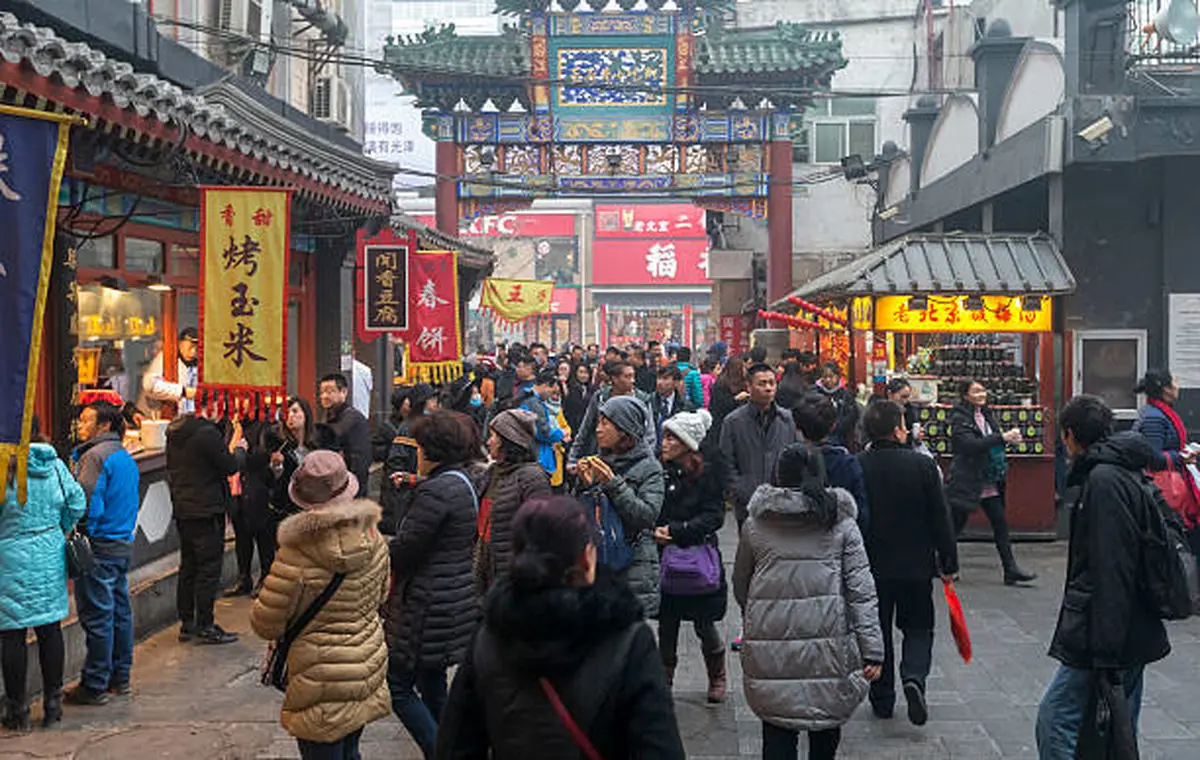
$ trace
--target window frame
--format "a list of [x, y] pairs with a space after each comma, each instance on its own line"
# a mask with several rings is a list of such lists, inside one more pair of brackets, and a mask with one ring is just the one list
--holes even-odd
[[861, 157], [868, 162], [874, 158], [874, 145], [878, 140], [878, 99], [861, 97], [855, 99], [872, 101], [872, 110], [871, 114], [851, 115], [834, 115], [834, 103], [839, 98], [824, 98], [818, 101], [817, 105], [805, 112], [801, 131], [794, 139], [794, 143], [797, 147], [804, 146], [806, 153], [800, 161], [795, 149], [793, 153], [796, 162], [819, 166], [836, 166], [847, 153], [829, 160], [817, 160], [816, 126], [821, 125], [829, 125], [840, 126], [843, 150], [847, 151], [851, 150], [851, 125], [870, 125], [872, 132], [872, 153]]

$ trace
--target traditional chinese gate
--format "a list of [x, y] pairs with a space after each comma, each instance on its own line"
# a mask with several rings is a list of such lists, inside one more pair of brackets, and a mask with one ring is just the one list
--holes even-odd
[[[426, 129], [437, 142], [437, 227], [445, 233], [456, 233], [462, 219], [528, 205], [537, 197], [634, 195], [685, 199], [710, 209], [769, 219], [768, 293], [775, 300], [791, 290], [792, 252], [791, 193], [793, 113], [809, 104], [845, 63], [836, 34], [814, 33], [789, 22], [754, 30], [730, 28], [721, 20], [732, 0], [680, 0], [669, 8], [663, 0], [646, 0], [644, 10], [635, 10], [636, 0], [588, 0], [586, 9], [576, 0], [498, 0], [496, 9], [516, 22], [497, 37], [459, 37], [451, 26], [406, 39], [390, 39], [385, 49], [386, 67], [426, 109]], [[671, 256], [660, 249], [647, 264], [660, 273], [669, 271]], [[611, 254], [600, 250], [594, 257], [597, 265]]]

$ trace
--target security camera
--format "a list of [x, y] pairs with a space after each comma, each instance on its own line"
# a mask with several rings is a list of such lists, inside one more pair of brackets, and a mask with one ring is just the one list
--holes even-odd
[[1091, 144], [1099, 143], [1104, 140], [1109, 133], [1114, 129], [1114, 123], [1109, 116], [1106, 115], [1090, 124], [1077, 133], [1078, 137]]

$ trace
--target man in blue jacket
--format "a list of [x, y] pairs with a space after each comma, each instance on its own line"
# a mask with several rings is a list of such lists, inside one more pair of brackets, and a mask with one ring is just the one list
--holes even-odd
[[700, 372], [690, 364], [691, 358], [691, 350], [687, 347], [680, 347], [676, 353], [676, 365], [682, 374], [686, 395], [694, 408], [698, 409], [704, 407], [704, 400], [703, 387]]
[[554, 444], [571, 442], [549, 411], [546, 401], [557, 381], [557, 375], [554, 369], [546, 368], [539, 372], [529, 390], [522, 397], [519, 407], [534, 414], [536, 419], [536, 428], [535, 437], [538, 447], [538, 460], [548, 475], [553, 475], [557, 469], [557, 463], [554, 451]]
[[83, 409], [79, 417], [78, 436], [82, 443], [72, 452], [76, 476], [87, 496], [88, 506], [84, 521], [94, 554], [94, 566], [74, 583], [79, 620], [85, 633], [87, 653], [80, 684], [64, 696], [67, 702], [82, 705], [102, 705], [108, 701], [108, 693], [129, 694], [134, 643], [134, 629], [127, 577], [138, 518], [140, 476], [136, 463], [123, 446], [124, 421], [120, 408], [105, 402], [97, 402]]

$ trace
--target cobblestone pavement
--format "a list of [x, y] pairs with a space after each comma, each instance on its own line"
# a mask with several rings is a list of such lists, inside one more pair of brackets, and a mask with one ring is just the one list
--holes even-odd
[[[912, 727], [899, 709], [891, 721], [876, 721], [865, 704], [843, 732], [842, 758], [919, 760], [1035, 757], [1032, 730], [1037, 703], [1055, 665], [1044, 653], [1055, 621], [1065, 562], [1065, 544], [1019, 544], [1016, 551], [1023, 564], [1041, 574], [1033, 588], [1008, 588], [1002, 585], [995, 551], [987, 544], [964, 544], [959, 589], [973, 634], [975, 658], [969, 666], [959, 659], [944, 625], [945, 611], [940, 603], [934, 670], [929, 681], [930, 722], [923, 728]], [[0, 736], [0, 760], [23, 758], [124, 758], [224, 758], [240, 760], [297, 759], [295, 745], [277, 725], [279, 694], [257, 684], [261, 643], [248, 633], [246, 600], [220, 603], [218, 618], [228, 629], [247, 632], [240, 643], [223, 648], [177, 644], [174, 630], [164, 631], [137, 646], [133, 697], [115, 698], [103, 708], [69, 708], [60, 729], [23, 736]], [[1171, 625], [1172, 656], [1148, 671], [1141, 727], [1144, 758], [1200, 758], [1200, 620]], [[740, 668], [735, 655], [730, 659], [731, 699], [719, 707], [704, 704], [705, 673], [694, 635], [688, 626], [681, 633], [681, 661], [675, 695], [681, 728], [691, 759], [712, 760], [759, 757], [760, 725], [745, 705], [740, 688]], [[390, 718], [370, 726], [364, 736], [363, 755], [366, 760], [418, 760], [420, 755], [396, 719]], [[733, 560], [733, 531], [727, 527], [724, 537], [727, 563]], [[733, 635], [738, 621], [726, 620], [726, 633]]]

